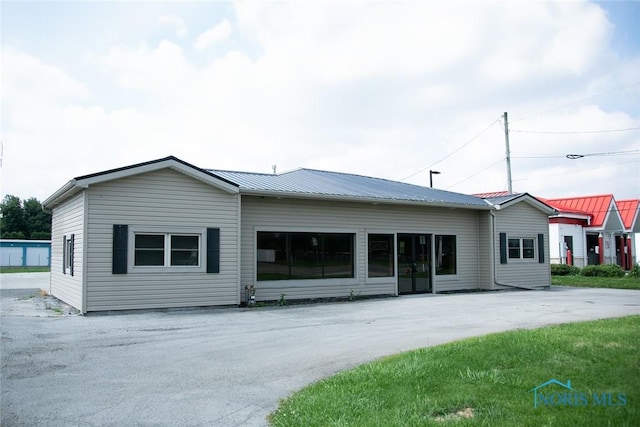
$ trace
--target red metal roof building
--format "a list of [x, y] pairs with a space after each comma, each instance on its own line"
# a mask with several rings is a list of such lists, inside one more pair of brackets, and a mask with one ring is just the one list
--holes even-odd
[[[626, 269], [630, 269], [633, 265], [633, 257], [632, 238], [637, 229], [638, 208], [640, 200], [628, 200], [617, 202], [612, 194], [604, 194], [579, 197], [548, 199], [541, 199], [558, 211], [558, 215], [550, 217], [550, 234], [555, 235], [559, 250], [559, 261], [578, 265], [597, 264], [617, 264]], [[584, 242], [584, 249], [573, 244], [576, 240]]]
[[[558, 213], [549, 218], [551, 261], [558, 263], [567, 263], [582, 267], [589, 264], [617, 264], [626, 269], [631, 269], [634, 263], [633, 233], [640, 233], [640, 199], [616, 201], [613, 194], [602, 194], [578, 197], [558, 198], [548, 199], [537, 197], [538, 200], [555, 209]], [[474, 194], [474, 196], [488, 199], [508, 196], [507, 191]]]

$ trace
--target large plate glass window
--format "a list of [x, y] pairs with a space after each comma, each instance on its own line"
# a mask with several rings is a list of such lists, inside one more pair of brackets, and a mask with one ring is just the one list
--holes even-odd
[[354, 278], [354, 233], [323, 233], [301, 232], [257, 232], [257, 273], [258, 281], [277, 280], [288, 280]]

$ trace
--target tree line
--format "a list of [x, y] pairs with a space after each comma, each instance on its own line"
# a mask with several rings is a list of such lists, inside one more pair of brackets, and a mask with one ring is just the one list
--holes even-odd
[[44, 210], [40, 201], [33, 197], [23, 201], [19, 197], [12, 195], [6, 195], [0, 205], [0, 237], [3, 239], [21, 239], [44, 240], [50, 240], [51, 236], [51, 214]]

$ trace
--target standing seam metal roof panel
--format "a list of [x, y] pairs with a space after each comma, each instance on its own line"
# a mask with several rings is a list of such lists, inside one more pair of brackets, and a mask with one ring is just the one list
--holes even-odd
[[214, 170], [209, 171], [239, 185], [241, 190], [271, 193], [277, 193], [316, 196], [334, 196], [355, 199], [374, 199], [413, 202], [418, 202], [486, 209], [490, 208], [484, 200], [473, 196], [389, 180], [359, 175], [310, 169], [300, 169], [280, 174], [267, 174]]

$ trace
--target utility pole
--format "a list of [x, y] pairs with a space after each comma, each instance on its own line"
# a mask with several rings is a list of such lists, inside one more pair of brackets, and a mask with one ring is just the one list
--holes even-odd
[[509, 139], [508, 120], [508, 116], [507, 112], [504, 112], [504, 125], [505, 133], [506, 155], [507, 176], [508, 182], [508, 193], [511, 194], [513, 193], [512, 185], [511, 164], [510, 150]]

